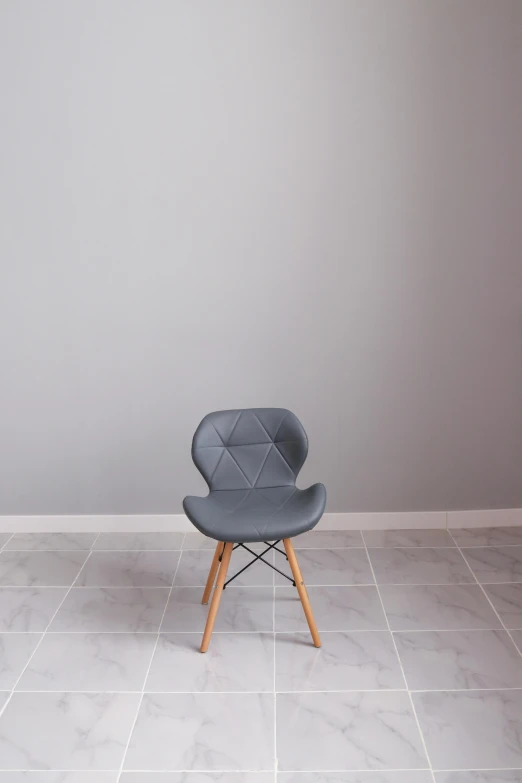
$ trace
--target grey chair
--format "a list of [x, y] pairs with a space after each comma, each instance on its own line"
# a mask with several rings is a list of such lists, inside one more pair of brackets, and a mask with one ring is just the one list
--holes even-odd
[[[207, 604], [219, 571], [201, 646], [201, 652], [207, 652], [222, 593], [227, 584], [255, 562], [261, 561], [289, 579], [297, 588], [315, 647], [321, 645], [304, 583], [292, 543], [291, 538], [312, 529], [322, 517], [326, 501], [326, 488], [319, 483], [301, 491], [295, 485], [297, 476], [307, 456], [308, 440], [302, 425], [292, 412], [280, 408], [259, 408], [253, 409], [218, 411], [205, 416], [194, 434], [192, 446], [193, 461], [207, 482], [210, 491], [206, 497], [188, 496], [182, 501], [186, 515], [200, 532], [216, 540], [217, 544], [202, 601]], [[252, 554], [255, 558], [232, 578], [226, 581], [232, 551], [241, 546]], [[287, 556], [293, 579], [263, 558], [271, 549]], [[262, 541], [268, 547], [260, 554], [256, 554], [247, 544]], [[285, 551], [276, 547], [282, 539]]]

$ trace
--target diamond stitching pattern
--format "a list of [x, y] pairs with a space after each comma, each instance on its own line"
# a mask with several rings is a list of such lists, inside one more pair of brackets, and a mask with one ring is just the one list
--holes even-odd
[[[212, 491], [277, 486], [294, 486], [299, 471], [306, 457], [308, 444], [305, 432], [294, 415], [283, 409], [248, 409], [216, 412], [205, 417], [196, 431], [193, 443], [193, 459]], [[207, 450], [220, 448], [215, 443], [216, 434], [224, 450], [213, 470], [214, 458], [209, 458]], [[285, 437], [285, 442], [294, 443], [292, 450], [284, 453], [277, 441], [280, 431]]]

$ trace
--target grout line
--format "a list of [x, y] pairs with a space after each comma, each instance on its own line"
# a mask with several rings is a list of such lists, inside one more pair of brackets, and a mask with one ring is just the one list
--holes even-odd
[[[467, 559], [451, 533], [450, 534], [455, 542], [460, 553], [474, 578], [476, 583], [480, 588], [487, 601], [491, 607], [502, 626], [502, 627], [507, 633], [512, 643], [519, 654], [522, 658], [522, 653], [512, 636], [510, 629], [507, 628], [495, 607], [484, 588], [483, 584], [479, 582], [472, 569]], [[507, 584], [505, 583], [492, 583], [495, 584]]]
[[435, 775], [424, 737], [417, 714], [411, 693], [396, 643], [388, 618], [382, 598], [368, 551], [363, 534], [363, 539], [365, 543], [367, 557], [373, 577], [376, 583], [376, 588], [386, 622], [394, 647], [397, 659], [407, 691], [413, 714], [421, 740], [427, 762], [430, 770], [433, 783], [436, 783]]
[[[126, 773], [155, 773], [186, 774], [200, 774], [217, 773], [221, 776], [222, 774], [235, 773], [245, 774], [249, 773], [270, 774], [272, 770], [248, 769], [227, 769], [223, 770], [191, 769], [174, 770], [170, 769], [133, 769], [125, 770]], [[373, 777], [376, 770], [367, 769], [311, 770], [284, 770], [284, 774], [322, 774], [341, 773], [356, 774], [365, 773]], [[436, 772], [491, 772], [522, 771], [520, 767], [512, 768], [500, 767], [490, 768], [476, 768], [470, 769], [465, 768], [451, 769], [437, 769]], [[83, 769], [79, 770], [69, 769], [51, 770], [17, 769], [10, 768], [8, 769], [0, 769], [0, 772], [56, 772], [63, 773], [76, 772], [87, 773], [91, 770]], [[388, 769], [379, 769], [378, 774], [387, 774], [391, 772], [430, 772], [429, 768]], [[91, 771], [95, 775], [107, 772], [113, 773], [117, 770], [96, 769]]]
[[[522, 538], [519, 543], [513, 544], [500, 543], [490, 544], [468, 544], [460, 545], [456, 543], [452, 545], [393, 545], [387, 546], [370, 544], [366, 547], [361, 545], [353, 546], [301, 547], [295, 547], [295, 551], [303, 552], [314, 551], [349, 551], [369, 549], [397, 549], [418, 550], [431, 549], [444, 550], [448, 549], [453, 550], [457, 547], [465, 549], [479, 549], [522, 548]], [[149, 553], [159, 552], [163, 553], [174, 552], [191, 552], [212, 553], [211, 549], [170, 548], [120, 549], [113, 548], [107, 549], [95, 548], [53, 548], [49, 549], [37, 548], [25, 548], [21, 547], [9, 549], [4, 549], [15, 534], [11, 534], [10, 538], [0, 547], [0, 551], [36, 553], [51, 552], [55, 553], [70, 552], [115, 553]], [[262, 550], [253, 550], [258, 554]]]
[[[204, 629], [195, 631], [195, 630], [152, 631], [122, 630], [105, 630], [101, 631], [83, 630], [76, 631], [68, 630], [46, 631], [47, 634], [65, 635], [84, 634], [88, 635], [95, 634], [152, 635], [201, 635]], [[505, 629], [497, 627], [491, 628], [447, 628], [425, 629], [410, 629], [392, 630], [392, 634], [451, 633], [480, 633], [507, 630], [514, 632], [521, 632], [522, 628]], [[321, 630], [321, 634], [358, 634], [387, 633], [387, 628], [372, 629], [368, 628], [341, 628], [335, 629]], [[223, 631], [216, 630], [212, 633], [226, 635], [234, 634], [253, 635], [269, 635], [275, 633], [268, 629], [262, 630], [249, 629], [242, 631], [227, 630]], [[35, 631], [0, 631], [0, 635], [40, 635], [44, 633], [44, 629]], [[297, 636], [307, 636], [306, 630], [277, 630], [274, 635]]]
[[[89, 634], [156, 635], [169, 635], [184, 634], [201, 635], [204, 629], [199, 630], [189, 629], [180, 629], [165, 631], [110, 630], [99, 630], [85, 629], [77, 631], [70, 630], [8, 631], [1, 631], [0, 633], [7, 635], [49, 634]], [[505, 628], [495, 627], [491, 628], [450, 628], [420, 629], [392, 629], [393, 634], [449, 633], [458, 632], [490, 632], [495, 631], [518, 632], [522, 631], [522, 627], [509, 629]], [[352, 628], [322, 629], [320, 634], [337, 634], [342, 633], [351, 634], [386, 633], [388, 629], [384, 628]], [[251, 629], [243, 631], [228, 630], [224, 631], [215, 630], [212, 634], [242, 634], [261, 635], [274, 633], [271, 629], [258, 630]], [[306, 630], [301, 630], [292, 629], [275, 631], [276, 635], [282, 635], [293, 636], [306, 635]]]
[[[11, 552], [37, 553], [50, 552], [54, 553], [71, 552], [109, 553], [134, 553], [163, 552], [167, 553], [172, 552], [181, 552], [181, 549], [102, 549], [84, 548], [86, 549], [76, 548], [44, 549], [40, 548], [24, 548], [20, 547], [20, 548], [5, 550]], [[183, 550], [186, 551], [210, 551], [208, 550]]]
[[[133, 734], [144, 697], [145, 689], [160, 638], [160, 632], [170, 599], [173, 586], [179, 566], [181, 562], [181, 553], [180, 553], [172, 581], [160, 622], [158, 626], [157, 636], [156, 640], [142, 686], [141, 694], [136, 711], [122, 758], [120, 767], [116, 782], [119, 783], [122, 774], [125, 761], [131, 739]], [[187, 533], [183, 533], [182, 545], [183, 544]]]
[[456, 542], [456, 546], [462, 549], [481, 549], [518, 548], [522, 549], [522, 539], [521, 542], [516, 544], [508, 544], [502, 543], [482, 545], [474, 544], [465, 544], [463, 545]]
[[[130, 769], [126, 769], [125, 772], [144, 772], [161, 773], [168, 772], [170, 775], [180, 773], [202, 774], [217, 773], [221, 776], [226, 773], [232, 772], [246, 774], [252, 772], [256, 772], [260, 774], [268, 774], [274, 770], [268, 769], [260, 769], [258, 767], [254, 769], [140, 769], [136, 768]], [[349, 773], [367, 772], [369, 774], [375, 774], [375, 770], [367, 769], [329, 769], [325, 770], [307, 769], [302, 769], [296, 770], [292, 769], [284, 770], [285, 774], [308, 773], [319, 773], [326, 772], [327, 774], [340, 772]], [[75, 769], [45, 770], [25, 769], [0, 769], [1, 772], [83, 772], [88, 774], [91, 771], [96, 775], [102, 772], [117, 772], [117, 770], [111, 769], [95, 769], [97, 770]], [[410, 766], [406, 769], [388, 769], [378, 770], [378, 772], [429, 772], [428, 767], [416, 767], [412, 770]], [[519, 767], [504, 767], [501, 769], [497, 768], [490, 770], [494, 772], [504, 772], [513, 770], [518, 771]], [[476, 768], [472, 770], [456, 770], [458, 772], [475, 772]], [[444, 772], [454, 772], [455, 770], [441, 770]]]
[[[160, 585], [135, 584], [123, 585], [105, 585], [101, 584], [87, 585], [70, 585], [64, 584], [48, 585], [33, 584], [0, 585], [0, 589], [24, 589], [28, 588], [41, 589], [60, 589], [67, 588], [77, 590], [87, 589], [112, 590], [146, 589], [151, 590], [171, 590], [170, 584]], [[378, 583], [382, 587], [432, 587], [441, 586], [445, 587], [460, 586], [475, 586], [475, 580], [465, 582], [446, 582], [394, 583], [382, 582]], [[360, 588], [375, 587], [376, 583], [337, 583], [307, 584], [307, 588]], [[226, 589], [265, 588], [273, 587], [268, 584], [249, 584], [241, 585], [228, 585]], [[205, 588], [204, 584], [179, 584], [171, 586], [173, 590], [187, 588], [194, 589]], [[487, 585], [522, 584], [522, 578], [520, 582], [487, 582], [481, 583]], [[291, 587], [291, 585], [281, 584], [275, 584], [275, 588]]]
[[[63, 598], [59, 604], [56, 610], [53, 614], [46, 627], [43, 631], [40, 639], [15, 682], [5, 703], [0, 711], [0, 716], [1, 716], [10, 702], [18, 684], [42, 643], [48, 629], [64, 603], [72, 588], [78, 578], [85, 567], [90, 557], [91, 551], [89, 551], [84, 562], [80, 568], [73, 583], [66, 592]], [[99, 537], [100, 533], [98, 533], [95, 540]]]
[[305, 689], [297, 689], [293, 690], [281, 689], [274, 691], [270, 689], [260, 690], [208, 690], [204, 691], [192, 690], [188, 691], [178, 690], [152, 690], [145, 688], [141, 690], [134, 690], [107, 688], [87, 689], [72, 689], [64, 687], [52, 689], [18, 689], [15, 693], [30, 693], [34, 694], [49, 693], [102, 694], [114, 694], [139, 695], [152, 694], [189, 695], [265, 695], [282, 694], [289, 695], [331, 693], [345, 694], [354, 693], [377, 693], [381, 694], [392, 693], [456, 693], [493, 692], [520, 691], [522, 687], [495, 687], [488, 688], [439, 688], [435, 689], [403, 688], [354, 688], [332, 689], [321, 688], [309, 690]]

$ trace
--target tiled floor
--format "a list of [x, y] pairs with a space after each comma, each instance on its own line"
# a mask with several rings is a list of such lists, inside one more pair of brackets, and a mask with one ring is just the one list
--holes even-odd
[[[295, 587], [258, 562], [225, 590], [209, 652], [201, 656], [198, 649], [208, 610], [200, 602], [215, 543], [195, 533], [0, 535], [0, 783], [522, 783], [522, 528], [468, 530], [321, 532], [305, 534], [294, 541], [324, 645], [320, 650], [313, 648]], [[231, 573], [243, 567], [250, 557], [242, 550], [233, 554]], [[286, 559], [275, 553], [277, 565], [287, 571]]]

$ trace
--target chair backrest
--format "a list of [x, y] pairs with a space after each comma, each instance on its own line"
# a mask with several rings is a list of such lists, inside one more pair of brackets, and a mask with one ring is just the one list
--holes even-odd
[[298, 474], [306, 458], [308, 450], [308, 439], [303, 427], [295, 415], [286, 409], [278, 408], [257, 408], [253, 409], [218, 411], [206, 415], [195, 432], [192, 444], [193, 461], [205, 479], [211, 490], [242, 490], [255, 487], [262, 488], [284, 486], [294, 486]]

